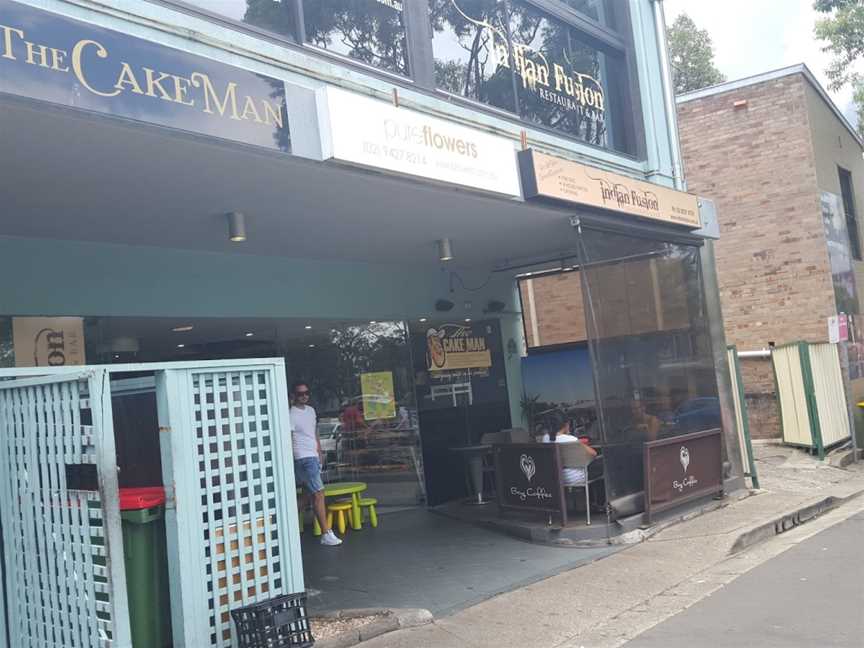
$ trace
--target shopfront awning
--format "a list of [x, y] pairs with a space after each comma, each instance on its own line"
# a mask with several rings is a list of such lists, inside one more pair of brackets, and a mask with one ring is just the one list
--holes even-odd
[[[458, 265], [491, 268], [522, 259], [572, 254], [575, 246], [569, 220], [572, 210], [535, 205], [418, 180], [297, 158], [290, 155], [203, 138], [157, 127], [2, 97], [0, 124], [6, 152], [0, 182], [4, 211], [0, 235], [114, 243], [247, 254], [354, 261], [416, 266], [439, 264], [435, 241], [450, 237]], [[235, 210], [245, 213], [249, 240], [239, 244], [228, 242], [226, 213]]]

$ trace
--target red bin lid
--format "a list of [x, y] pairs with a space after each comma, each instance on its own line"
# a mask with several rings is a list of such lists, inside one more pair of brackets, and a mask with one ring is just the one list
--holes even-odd
[[120, 511], [148, 509], [165, 503], [166, 499], [164, 487], [158, 486], [156, 487], [124, 488], [120, 488]]

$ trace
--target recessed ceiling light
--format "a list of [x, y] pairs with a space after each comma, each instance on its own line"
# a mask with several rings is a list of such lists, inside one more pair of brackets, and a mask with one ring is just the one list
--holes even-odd
[[424, 317], [419, 319], [419, 322], [423, 323], [427, 321], [427, 318]]
[[377, 321], [373, 320], [372, 319], [369, 323], [372, 325], [377, 324]]
[[310, 325], [306, 325], [305, 328], [307, 330], [311, 330], [312, 328], [312, 326]]
[[181, 325], [183, 326], [178, 326], [171, 329], [174, 332], [187, 332], [193, 330], [194, 326], [192, 325]]
[[252, 332], [246, 332], [245, 335], [245, 337], [250, 337], [254, 336], [254, 333]]
[[472, 321], [471, 318], [465, 318], [464, 322], [470, 322]]
[[229, 234], [229, 240], [233, 242], [241, 242], [246, 240], [245, 215], [241, 212], [234, 211], [227, 214]]
[[184, 348], [185, 346], [185, 344], [177, 344], [177, 348]]
[[315, 344], [309, 344], [309, 346], [308, 344], [309, 348], [315, 348]]

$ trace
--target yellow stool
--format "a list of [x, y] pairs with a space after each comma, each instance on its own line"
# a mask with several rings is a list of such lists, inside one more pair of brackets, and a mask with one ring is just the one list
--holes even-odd
[[337, 527], [340, 535], [344, 535], [348, 526], [346, 519], [346, 511], [350, 517], [353, 506], [351, 502], [335, 502], [327, 505], [327, 520], [328, 524], [332, 529], [334, 515], [335, 513]]
[[376, 512], [377, 499], [369, 497], [370, 498], [360, 498], [359, 503], [361, 510], [361, 518], [363, 517], [363, 508], [368, 508], [370, 523], [373, 528], [377, 528], [378, 524], [377, 511]]

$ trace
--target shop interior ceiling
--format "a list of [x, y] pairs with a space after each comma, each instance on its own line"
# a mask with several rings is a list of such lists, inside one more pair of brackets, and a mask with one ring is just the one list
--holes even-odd
[[[131, 337], [145, 342], [150, 350], [157, 349], [169, 350], [181, 344], [191, 353], [195, 345], [228, 342], [250, 346], [277, 344], [287, 349], [304, 349], [310, 345], [323, 346], [331, 342], [333, 330], [343, 331], [353, 326], [370, 334], [397, 336], [405, 330], [400, 322], [383, 321], [371, 323], [367, 320], [340, 320], [305, 318], [193, 318], [163, 317], [101, 317], [90, 320], [98, 329], [98, 338], [110, 346], [112, 340]], [[183, 351], [175, 350], [174, 355], [183, 355]]]
[[[417, 266], [439, 264], [435, 240], [450, 237], [459, 267], [492, 268], [519, 259], [562, 256], [576, 248], [567, 212], [422, 182], [340, 167], [195, 138], [167, 130], [54, 108], [38, 108], [7, 99], [0, 101], [0, 131], [7, 153], [0, 162], [1, 236], [39, 237], [248, 254], [315, 258]], [[249, 240], [240, 244], [228, 242], [226, 213], [233, 210], [245, 212]]]

